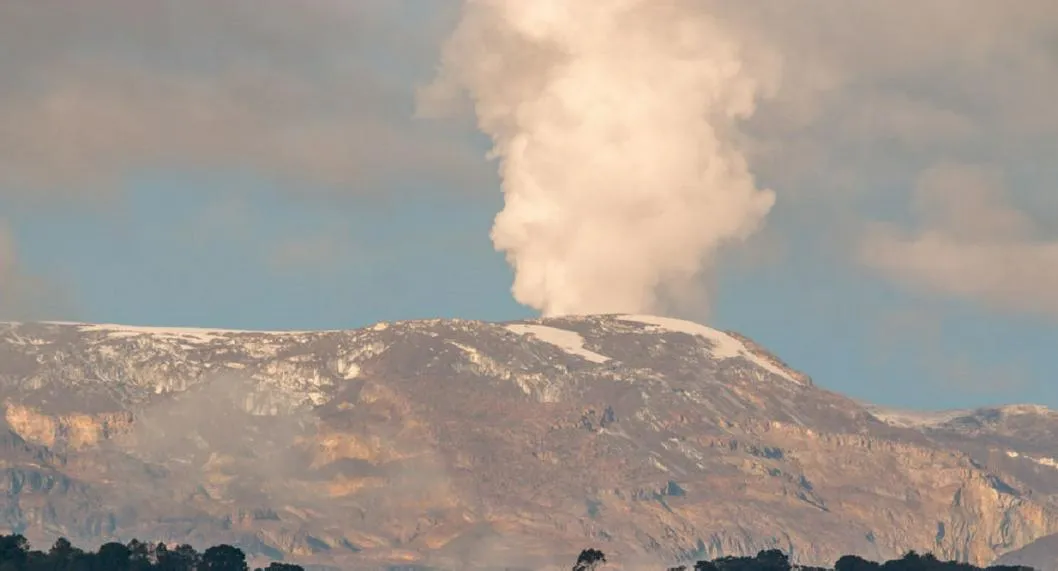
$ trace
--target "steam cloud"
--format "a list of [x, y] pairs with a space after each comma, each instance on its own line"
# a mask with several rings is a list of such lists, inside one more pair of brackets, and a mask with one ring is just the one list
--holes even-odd
[[516, 273], [513, 294], [518, 301], [550, 315], [619, 312], [665, 311], [695, 289], [724, 243], [749, 237], [759, 226], [774, 204], [774, 192], [757, 188], [737, 141], [737, 121], [753, 115], [758, 97], [767, 95], [774, 88], [774, 67], [748, 57], [736, 34], [692, 0], [466, 0], [460, 23], [446, 45], [438, 78], [419, 95], [423, 114], [436, 114], [462, 90], [471, 96], [480, 129], [494, 140], [493, 157], [499, 157], [506, 206], [495, 220], [492, 237], [496, 249], [505, 252]]

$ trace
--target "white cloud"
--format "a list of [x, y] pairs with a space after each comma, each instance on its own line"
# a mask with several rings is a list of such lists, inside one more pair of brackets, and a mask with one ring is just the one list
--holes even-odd
[[860, 253], [864, 262], [884, 276], [912, 288], [984, 303], [991, 307], [1058, 317], [1058, 239], [1046, 236], [1031, 216], [1010, 206], [1002, 180], [994, 170], [973, 166], [948, 164], [931, 169], [922, 175], [915, 190], [913, 208], [920, 225], [914, 232], [905, 232], [891, 225], [876, 225], [866, 234]]

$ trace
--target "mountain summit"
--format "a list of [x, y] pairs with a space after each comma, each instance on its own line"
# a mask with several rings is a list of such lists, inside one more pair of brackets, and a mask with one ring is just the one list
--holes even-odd
[[254, 556], [338, 567], [404, 565], [471, 568], [563, 565], [589, 543], [624, 561], [709, 558], [779, 547], [801, 563], [829, 563], [847, 552], [877, 559], [897, 557], [911, 549], [982, 564], [1058, 530], [1057, 414], [1042, 407], [1012, 407], [928, 414], [885, 410], [827, 391], [745, 337], [684, 321], [651, 316], [601, 315], [496, 323], [450, 320], [380, 323], [357, 331], [259, 332], [151, 328], [69, 323], [0, 324], [0, 388], [6, 423], [0, 434], [0, 457], [10, 493], [0, 502], [0, 527], [23, 533], [41, 547], [62, 534], [85, 545], [134, 538], [199, 544], [236, 543]]

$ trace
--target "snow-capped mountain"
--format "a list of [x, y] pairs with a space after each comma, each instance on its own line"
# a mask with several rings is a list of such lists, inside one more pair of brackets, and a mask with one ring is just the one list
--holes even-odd
[[256, 556], [343, 567], [409, 564], [454, 568], [563, 564], [589, 543], [624, 560], [712, 557], [779, 546], [804, 563], [830, 563], [846, 552], [884, 559], [914, 549], [982, 564], [1058, 530], [1057, 414], [1037, 406], [927, 414], [882, 410], [822, 389], [747, 338], [683, 321], [649, 316], [609, 315], [498, 323], [446, 320], [382, 323], [361, 330], [318, 332], [239, 332], [60, 323], [0, 324], [0, 390], [6, 422], [0, 453], [10, 492], [0, 504], [0, 526], [23, 533], [42, 548], [60, 534], [86, 544], [129, 538], [199, 543], [236, 542]]

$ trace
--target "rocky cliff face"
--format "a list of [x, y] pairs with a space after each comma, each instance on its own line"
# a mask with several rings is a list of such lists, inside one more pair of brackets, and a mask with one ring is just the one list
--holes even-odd
[[9, 492], [0, 502], [0, 525], [44, 544], [63, 534], [85, 544], [133, 538], [199, 543], [234, 542], [260, 557], [342, 567], [410, 564], [457, 568], [499, 566], [532, 568], [568, 563], [582, 546], [595, 545], [623, 562], [666, 562], [782, 548], [802, 563], [831, 563], [845, 552], [886, 559], [914, 549], [982, 564], [1058, 530], [1058, 472], [1054, 445], [1058, 414], [1033, 406], [923, 415], [876, 409], [820, 388], [748, 339], [680, 321], [642, 316], [597, 316], [502, 324], [441, 320], [382, 324], [356, 331], [271, 333], [152, 329], [80, 324], [0, 324], [0, 387], [5, 423], [0, 429], [0, 457]]
[[1019, 549], [1005, 554], [995, 562], [998, 564], [1031, 567], [1039, 571], [1055, 571], [1058, 567], [1058, 534], [1053, 534], [1039, 539]]

